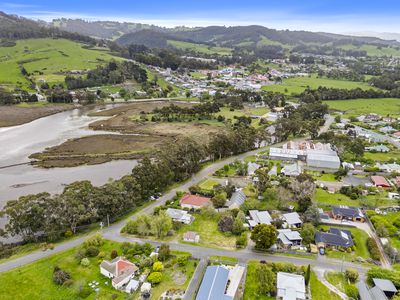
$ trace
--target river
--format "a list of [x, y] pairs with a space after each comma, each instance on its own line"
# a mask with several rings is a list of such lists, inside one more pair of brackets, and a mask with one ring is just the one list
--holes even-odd
[[[43, 150], [47, 147], [55, 146], [71, 138], [77, 138], [88, 135], [101, 134], [106, 132], [89, 130], [88, 125], [92, 122], [103, 118], [101, 117], [89, 117], [87, 113], [94, 110], [86, 107], [59, 113], [38, 119], [22, 125], [4, 128], [0, 128], [0, 209], [5, 205], [6, 201], [28, 194], [42, 192], [58, 193], [62, 191], [65, 185], [78, 180], [89, 180], [95, 185], [101, 185], [107, 182], [110, 178], [114, 179], [119, 178], [131, 172], [137, 161], [114, 161], [98, 165], [88, 165], [69, 168], [62, 168], [42, 169], [29, 164], [29, 155]], [[107, 105], [100, 108], [111, 108], [116, 105]], [[0, 223], [0, 228], [4, 226], [4, 218]]]

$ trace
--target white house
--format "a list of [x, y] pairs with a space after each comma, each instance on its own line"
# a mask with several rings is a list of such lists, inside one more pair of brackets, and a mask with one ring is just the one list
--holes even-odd
[[301, 275], [294, 274], [282, 272], [277, 272], [277, 300], [306, 300], [306, 295], [305, 280], [303, 276]]
[[188, 211], [178, 209], [170, 208], [169, 208], [166, 210], [166, 214], [170, 217], [171, 217], [173, 221], [178, 222], [184, 224], [189, 224], [193, 221], [194, 217], [187, 212]]
[[117, 289], [121, 289], [125, 285], [133, 278], [138, 269], [138, 268], [135, 264], [128, 261], [121, 257], [117, 257], [111, 261], [104, 260], [100, 265], [100, 273], [108, 278], [112, 279], [112, 286]]
[[293, 231], [290, 229], [279, 229], [278, 232], [277, 242], [280, 247], [286, 249], [287, 249], [301, 245], [302, 239], [298, 231]]
[[293, 212], [291, 213], [282, 214], [284, 215], [282, 217], [285, 222], [284, 226], [286, 226], [286, 228], [296, 228], [301, 227], [302, 223], [302, 221], [300, 218], [299, 214], [296, 212]]
[[282, 168], [281, 173], [287, 176], [299, 176], [302, 172], [300, 165], [297, 162], [290, 165], [286, 165]]
[[250, 218], [248, 221], [250, 228], [254, 228], [257, 225], [261, 224], [265, 224], [270, 225], [272, 220], [272, 218], [268, 212], [269, 211], [262, 211], [254, 210], [250, 210], [249, 212]]

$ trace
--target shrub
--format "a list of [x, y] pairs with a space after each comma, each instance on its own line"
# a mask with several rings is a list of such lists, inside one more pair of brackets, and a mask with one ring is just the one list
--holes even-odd
[[347, 270], [346, 268], [345, 275], [346, 279], [353, 283], [355, 283], [357, 280], [359, 276], [359, 274], [357, 270], [356, 269], [348, 268]]
[[53, 273], [53, 282], [58, 285], [62, 285], [68, 280], [71, 278], [69, 273], [57, 267], [55, 267]]
[[71, 230], [67, 230], [64, 234], [65, 237], [68, 238], [73, 236], [73, 232]]
[[65, 287], [71, 287], [74, 283], [75, 282], [71, 279], [69, 279], [67, 280], [63, 283], [64, 288]]
[[111, 259], [113, 259], [117, 257], [118, 255], [118, 254], [117, 250], [112, 250], [110, 254]]
[[75, 254], [75, 259], [79, 262], [85, 257], [85, 253], [83, 249], [78, 249], [76, 253]]
[[247, 233], [245, 232], [244, 231], [241, 235], [236, 238], [236, 247], [238, 248], [242, 248], [246, 247], [247, 243]]
[[100, 259], [102, 259], [106, 257], [106, 253], [103, 251], [99, 252], [100, 253], [96, 256]]
[[140, 263], [141, 266], [144, 267], [151, 267], [153, 264], [154, 263], [152, 258], [148, 257], [147, 257], [143, 259], [142, 259]]
[[152, 268], [154, 272], [160, 272], [164, 270], [164, 266], [163, 266], [162, 262], [158, 261], [154, 263]]
[[83, 285], [79, 287], [79, 289], [78, 294], [80, 298], [85, 299], [92, 293], [92, 289], [85, 285]]
[[83, 258], [80, 263], [82, 266], [87, 267], [90, 265], [90, 262], [88, 258]]
[[158, 255], [158, 259], [161, 261], [164, 261], [168, 259], [170, 255], [170, 249], [169, 245], [165, 244], [161, 244]]
[[98, 247], [102, 246], [104, 244], [104, 240], [103, 237], [99, 234], [95, 234], [95, 235], [86, 239], [84, 243], [84, 247], [87, 248], [91, 246]]
[[181, 266], [185, 266], [188, 262], [188, 257], [186, 256], [179, 256], [177, 259], [178, 264]]
[[348, 297], [352, 299], [358, 299], [358, 290], [356, 286], [355, 285], [351, 285], [349, 284], [345, 286], [345, 292]]
[[86, 252], [85, 252], [88, 257], [96, 257], [99, 253], [100, 252], [99, 249], [93, 246], [89, 246], [86, 250]]
[[150, 273], [150, 274], [147, 279], [149, 283], [155, 284], [160, 283], [162, 279], [162, 273], [158, 272], [154, 272]]
[[380, 260], [380, 252], [378, 246], [374, 238], [369, 237], [367, 240], [367, 247], [370, 253], [372, 259], [375, 260]]

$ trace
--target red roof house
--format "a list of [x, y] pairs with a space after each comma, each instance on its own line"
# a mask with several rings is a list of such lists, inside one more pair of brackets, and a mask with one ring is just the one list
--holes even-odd
[[371, 179], [373, 183], [376, 187], [381, 187], [386, 188], [391, 186], [387, 180], [382, 176], [371, 176]]
[[210, 198], [199, 196], [197, 195], [185, 194], [182, 198], [180, 202], [181, 207], [186, 208], [184, 207], [191, 209], [198, 209], [210, 203], [211, 203]]
[[397, 176], [395, 179], [396, 185], [400, 187], [400, 176]]
[[134, 276], [138, 269], [138, 268], [135, 264], [128, 261], [121, 257], [118, 257], [111, 261], [104, 260], [100, 265], [100, 270], [101, 274], [107, 277], [112, 279], [112, 286], [117, 289], [120, 289], [124, 285], [128, 283]]

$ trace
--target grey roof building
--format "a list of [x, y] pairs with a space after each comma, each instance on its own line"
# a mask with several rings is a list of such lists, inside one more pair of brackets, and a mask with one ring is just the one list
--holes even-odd
[[385, 300], [389, 299], [394, 296], [398, 292], [392, 281], [385, 279], [372, 278], [375, 286], [371, 288], [363, 281], [358, 282], [356, 285], [358, 289], [360, 298], [362, 300]]
[[397, 289], [393, 283], [393, 282], [387, 279], [372, 278], [376, 288], [377, 286], [386, 296], [390, 298], [394, 296], [397, 292]]
[[330, 228], [329, 232], [316, 232], [315, 235], [315, 243], [316, 243], [318, 247], [327, 247], [325, 246], [342, 247], [347, 248], [351, 247], [355, 244], [354, 243], [351, 236], [351, 232], [347, 230], [344, 230], [336, 228]]
[[272, 220], [272, 218], [269, 213], [268, 211], [262, 211], [254, 210], [250, 210], [249, 213], [251, 219], [248, 221], [250, 226], [250, 227], [254, 227], [259, 224], [265, 224], [270, 225]]
[[356, 221], [364, 221], [365, 217], [363, 213], [360, 208], [348, 206], [345, 206], [341, 205], [343, 206], [333, 206], [332, 209], [332, 213], [334, 218], [337, 219], [346, 219]]
[[229, 271], [221, 266], [209, 266], [206, 270], [198, 292], [195, 300], [232, 300], [232, 297], [225, 295], [225, 291], [228, 280]]
[[302, 223], [302, 221], [300, 218], [299, 214], [297, 212], [293, 212], [291, 213], [287, 213], [282, 216], [284, 221], [287, 223], [288, 227], [300, 227]]
[[246, 199], [246, 196], [242, 190], [236, 190], [232, 195], [229, 201], [227, 201], [226, 205], [229, 209], [238, 208], [243, 204]]

